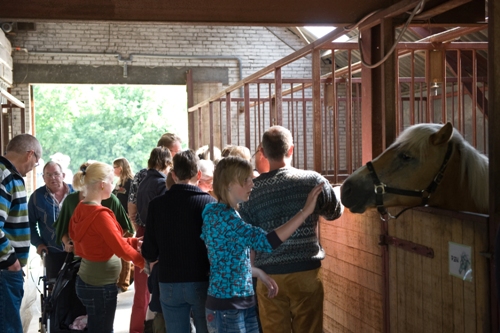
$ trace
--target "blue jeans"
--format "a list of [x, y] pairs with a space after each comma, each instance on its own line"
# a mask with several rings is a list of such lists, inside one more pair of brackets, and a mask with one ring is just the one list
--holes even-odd
[[185, 283], [159, 283], [160, 289], [160, 301], [165, 322], [166, 327], [168, 332], [183, 333], [191, 333], [190, 316], [192, 314], [197, 333], [208, 333], [205, 318], [205, 305], [207, 296], [208, 282], [187, 282]]
[[0, 332], [5, 333], [22, 333], [23, 331], [20, 313], [20, 307], [24, 293], [23, 284], [23, 275], [22, 270], [15, 272], [17, 271], [0, 270]]
[[256, 308], [254, 305], [253, 307], [246, 309], [216, 310], [206, 309], [206, 320], [209, 333], [259, 333], [259, 331]]
[[87, 310], [88, 319], [87, 326], [88, 332], [97, 333], [113, 333], [113, 325], [117, 303], [117, 288], [115, 283], [102, 286], [95, 286], [87, 284], [78, 276], [76, 280], [76, 292], [78, 297]]

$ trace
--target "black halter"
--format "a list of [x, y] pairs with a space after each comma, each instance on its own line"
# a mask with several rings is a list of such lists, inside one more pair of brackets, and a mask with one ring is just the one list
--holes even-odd
[[404, 209], [395, 216], [392, 216], [387, 210], [383, 203], [383, 196], [385, 193], [389, 193], [406, 196], [418, 197], [422, 197], [422, 202], [419, 206], [425, 206], [428, 202], [429, 199], [440, 183], [442, 179], [452, 153], [453, 147], [452, 142], [450, 141], [442, 164], [438, 172], [431, 182], [425, 190], [408, 190], [389, 187], [380, 181], [376, 173], [371, 161], [366, 164], [374, 183], [374, 189], [376, 197], [376, 203], [377, 209], [381, 216], [381, 220], [385, 220], [384, 216], [388, 216], [388, 218], [397, 218], [404, 212], [412, 207], [408, 207]]

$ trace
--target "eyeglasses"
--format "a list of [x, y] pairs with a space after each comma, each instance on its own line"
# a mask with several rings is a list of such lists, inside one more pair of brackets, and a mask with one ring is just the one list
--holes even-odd
[[62, 176], [62, 174], [58, 172], [54, 172], [56, 173], [48, 173], [44, 174], [45, 177], [50, 178], [58, 178]]
[[[35, 163], [34, 167], [37, 167], [39, 164], [39, 158], [35, 151], [36, 150], [31, 150], [33, 153], [36, 159], [36, 163]], [[26, 151], [29, 152], [31, 151]]]

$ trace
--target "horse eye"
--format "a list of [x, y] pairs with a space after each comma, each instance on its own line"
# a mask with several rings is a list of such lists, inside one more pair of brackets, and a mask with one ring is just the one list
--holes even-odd
[[399, 153], [398, 157], [400, 157], [398, 158], [404, 161], [408, 161], [412, 159], [411, 156], [404, 153]]

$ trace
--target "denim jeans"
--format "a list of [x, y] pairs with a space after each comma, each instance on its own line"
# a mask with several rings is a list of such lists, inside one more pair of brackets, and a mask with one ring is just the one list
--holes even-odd
[[208, 282], [187, 282], [185, 283], [159, 283], [160, 287], [160, 301], [167, 331], [167, 332], [184, 333], [191, 333], [190, 316], [192, 314], [197, 333], [208, 333], [205, 318], [205, 304], [207, 296]]
[[258, 325], [256, 307], [254, 306], [247, 309], [216, 310], [206, 309], [206, 318], [208, 330], [209, 333], [259, 333], [259, 329]]
[[87, 310], [88, 319], [87, 326], [88, 332], [97, 333], [113, 333], [113, 325], [117, 303], [117, 288], [115, 283], [102, 286], [95, 286], [87, 284], [78, 276], [76, 280], [76, 292], [78, 297]]
[[24, 293], [23, 284], [23, 275], [22, 270], [15, 272], [17, 271], [0, 270], [0, 332], [5, 333], [22, 333], [23, 331], [20, 313], [20, 307]]

